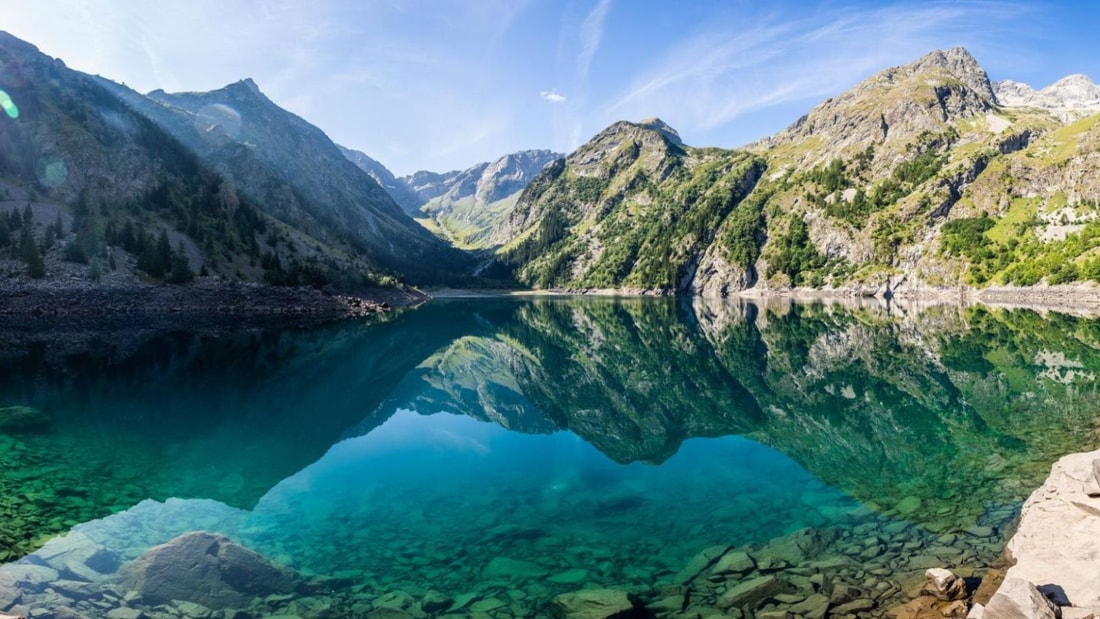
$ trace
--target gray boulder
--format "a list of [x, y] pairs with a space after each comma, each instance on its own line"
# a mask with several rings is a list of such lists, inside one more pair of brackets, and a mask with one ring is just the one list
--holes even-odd
[[949, 570], [941, 568], [932, 568], [925, 571], [926, 582], [922, 589], [922, 593], [927, 593], [943, 601], [951, 601], [963, 599], [966, 595], [965, 581]]
[[1056, 619], [1061, 616], [1060, 609], [1049, 600], [1030, 582], [1019, 578], [1007, 578], [986, 606], [982, 614], [982, 619]]
[[593, 589], [562, 594], [555, 597], [552, 603], [556, 618], [565, 619], [622, 619], [635, 616], [639, 607], [638, 600], [626, 592], [607, 589]]
[[147, 605], [163, 604], [178, 600], [195, 603], [212, 609], [245, 608], [256, 599], [270, 595], [292, 593], [302, 585], [302, 579], [296, 572], [273, 563], [261, 555], [235, 543], [223, 536], [204, 532], [192, 532], [155, 547], [121, 568], [119, 572], [122, 585], [140, 594]]

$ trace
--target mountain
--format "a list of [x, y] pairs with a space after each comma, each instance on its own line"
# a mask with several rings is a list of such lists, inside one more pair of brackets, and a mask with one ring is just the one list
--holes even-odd
[[457, 247], [474, 250], [483, 249], [499, 244], [503, 236], [503, 228], [519, 194], [543, 168], [563, 155], [546, 150], [529, 150], [508, 154], [492, 162], [483, 162], [465, 170], [440, 173], [421, 171], [397, 180], [383, 165], [361, 153], [345, 150], [345, 156], [380, 182], [409, 215], [416, 218], [426, 228]]
[[1071, 122], [1093, 114], [1100, 113], [1100, 86], [1096, 85], [1089, 77], [1081, 74], [1074, 74], [1066, 77], [1038, 91], [1026, 84], [1009, 80], [994, 83], [994, 89], [998, 103], [1005, 107], [1036, 107], [1055, 113], [1063, 122]]
[[118, 97], [162, 126], [212, 167], [231, 178], [243, 194], [250, 196], [269, 214], [284, 223], [321, 241], [324, 254], [343, 254], [392, 271], [419, 282], [439, 282], [445, 276], [436, 265], [443, 261], [463, 265], [463, 255], [449, 248], [412, 221], [377, 182], [345, 157], [342, 151], [321, 130], [272, 103], [249, 78], [211, 92], [170, 94], [158, 90], [143, 96], [120, 85], [102, 80]]
[[[912, 63], [879, 72], [841, 95], [823, 102], [785, 130], [740, 150], [694, 148], [683, 144], [676, 132], [660, 121], [616, 122], [560, 162], [547, 167], [519, 197], [494, 266], [496, 274], [536, 288], [610, 288], [722, 296], [745, 290], [783, 290], [793, 287], [833, 288], [856, 294], [904, 293], [911, 289], [949, 289], [966, 286], [1053, 284], [1100, 279], [1100, 223], [1097, 210], [1100, 188], [1090, 181], [1100, 170], [1096, 114], [1068, 123], [1059, 109], [1033, 105], [1009, 106], [1004, 84], [993, 85], [977, 60], [963, 48], [932, 52]], [[1072, 76], [1047, 92], [1048, 96], [1087, 115], [1091, 90], [1082, 78]]]
[[[716, 241], [715, 230], [734, 213], [745, 226], [723, 240], [745, 265], [755, 259], [757, 227], [761, 218], [758, 202], [737, 208], [753, 191], [766, 167], [766, 161], [748, 152], [693, 148], [683, 145], [677, 134], [662, 121], [654, 119], [640, 123], [617, 122], [567, 157], [548, 166], [522, 193], [508, 223], [508, 242], [498, 251], [499, 263], [513, 269], [518, 282], [535, 287], [572, 286], [590, 288], [689, 289], [700, 257]], [[754, 276], [745, 274], [747, 286]]]
[[[99, 80], [67, 68], [62, 61], [45, 56], [31, 45], [0, 31], [0, 89], [7, 103], [0, 127], [0, 199], [0, 225], [0, 267], [10, 276], [23, 271], [31, 277], [70, 281], [106, 279], [111, 282], [137, 282], [139, 278], [182, 281], [207, 273], [231, 279], [260, 279], [264, 273], [257, 263], [267, 237], [283, 237], [285, 232], [250, 199], [238, 194], [230, 178], [200, 161], [169, 133], [117, 98]], [[303, 260], [292, 277], [313, 275], [314, 262]]]
[[359, 151], [353, 150], [337, 145], [344, 157], [365, 172], [383, 188], [403, 211], [411, 215], [422, 202], [416, 192], [406, 184], [404, 180], [398, 178], [380, 162]]

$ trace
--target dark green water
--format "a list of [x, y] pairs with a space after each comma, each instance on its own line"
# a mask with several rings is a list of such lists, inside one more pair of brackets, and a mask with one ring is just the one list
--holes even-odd
[[[258, 601], [250, 613], [310, 616], [549, 616], [551, 598], [583, 588], [628, 590], [656, 616], [667, 616], [669, 595], [695, 610], [711, 607], [740, 582], [770, 574], [789, 588], [740, 608], [746, 614], [833, 594], [814, 574], [856, 588], [855, 600], [831, 600], [827, 613], [881, 617], [929, 567], [943, 565], [977, 576], [997, 557], [1019, 504], [1062, 454], [1096, 447], [1100, 321], [1055, 314], [937, 307], [917, 313], [814, 305], [771, 307], [705, 301], [556, 299], [440, 301], [375, 322], [257, 329], [131, 330], [108, 335], [77, 325], [12, 326], [0, 346], [0, 406], [31, 405], [50, 419], [36, 427], [0, 430], [0, 561], [0, 611], [49, 613], [63, 606], [92, 617], [138, 608], [150, 616], [230, 616], [129, 595], [113, 570], [154, 547], [190, 531], [218, 532], [309, 578], [331, 577], [324, 592], [314, 587]], [[746, 548], [755, 560], [751, 573], [696, 575], [685, 569], [700, 551], [716, 545]], [[91, 571], [63, 567], [81, 543], [113, 559]]]

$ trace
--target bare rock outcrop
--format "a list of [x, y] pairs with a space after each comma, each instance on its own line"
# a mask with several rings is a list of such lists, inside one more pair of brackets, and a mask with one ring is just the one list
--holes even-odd
[[[1007, 546], [1006, 552], [1016, 563], [1007, 571], [1005, 581], [987, 605], [984, 616], [989, 619], [1005, 617], [1055, 617], [1058, 609], [1049, 612], [1030, 590], [1035, 588], [1043, 599], [1051, 598], [1061, 606], [1069, 606], [1095, 613], [1100, 611], [1100, 526], [1100, 492], [1096, 485], [1096, 476], [1100, 463], [1100, 451], [1067, 455], [1054, 464], [1048, 480], [1029, 497], [1023, 508], [1019, 528]], [[1015, 607], [1025, 614], [1016, 614]]]

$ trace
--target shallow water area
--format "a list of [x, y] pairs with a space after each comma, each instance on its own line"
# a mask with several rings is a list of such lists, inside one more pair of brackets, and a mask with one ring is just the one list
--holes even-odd
[[[441, 301], [381, 321], [220, 333], [154, 332], [124, 343], [96, 337], [76, 348], [20, 340], [1, 349], [0, 406], [28, 406], [43, 418], [4, 429], [0, 541], [0, 612], [41, 616], [138, 612], [151, 616], [413, 616], [544, 616], [574, 612], [578, 590], [609, 591], [641, 617], [713, 610], [748, 615], [783, 609], [804, 616], [883, 616], [931, 567], [948, 566], [978, 578], [996, 558], [1019, 504], [1058, 455], [1090, 446], [1095, 439], [1095, 368], [1100, 368], [1100, 328], [1091, 318], [938, 307], [918, 313], [819, 305], [774, 307], [698, 301], [537, 298]], [[156, 579], [165, 558], [210, 556], [221, 562], [195, 582], [169, 572], [172, 587]], [[196, 530], [226, 537], [195, 538]]]

